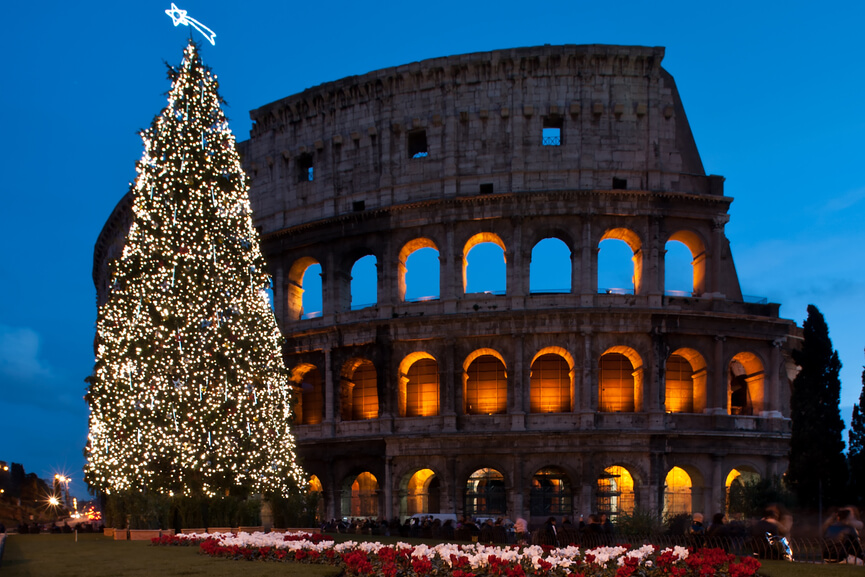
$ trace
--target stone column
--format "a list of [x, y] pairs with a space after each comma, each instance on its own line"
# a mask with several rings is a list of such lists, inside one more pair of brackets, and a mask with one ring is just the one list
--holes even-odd
[[594, 428], [594, 413], [597, 412], [597, 386], [592, 377], [593, 375], [594, 360], [592, 356], [592, 339], [591, 328], [585, 326], [581, 332], [583, 339], [582, 366], [582, 382], [580, 388], [580, 428], [585, 429], [589, 429]]
[[712, 248], [711, 253], [712, 259], [711, 272], [711, 276], [707, 285], [710, 291], [720, 298], [724, 297], [721, 284], [722, 280], [721, 275], [721, 256], [724, 246], [724, 226], [729, 219], [729, 215], [722, 215], [714, 218], [712, 228]]
[[443, 364], [443, 371], [444, 379], [439, 381], [443, 384], [440, 394], [440, 401], [442, 409], [443, 423], [443, 430], [451, 432], [456, 431], [457, 415], [462, 413], [462, 398], [461, 381], [457, 381], [457, 369], [455, 355], [455, 339], [450, 338], [445, 340]]
[[724, 457], [720, 454], [711, 454], [711, 475], [709, 496], [705, 505], [706, 512], [710, 514], [709, 511], [724, 511], [726, 504], [726, 497], [722, 465]]
[[524, 336], [515, 334], [511, 337], [514, 343], [514, 360], [513, 369], [508, 380], [508, 404], [511, 417], [511, 430], [518, 431], [525, 431], [526, 395], [528, 395], [530, 367], [525, 368], [524, 349]]
[[324, 348], [324, 355], [325, 359], [324, 364], [324, 404], [325, 402], [324, 420], [322, 430], [322, 435], [328, 437], [333, 437], [335, 433], [334, 418], [334, 414], [336, 401], [335, 394], [334, 379], [339, 378], [339, 374], [332, 371], [332, 350], [329, 344]]
[[724, 344], [726, 337], [718, 334], [715, 339], [711, 378], [711, 382], [709, 398], [709, 405], [705, 412], [711, 414], [724, 415], [728, 414], [727, 399], [727, 385], [726, 380], [727, 368], [724, 362]]
[[581, 300], [581, 306], [593, 306], [595, 295], [598, 291], [597, 280], [597, 267], [598, 247], [594, 245], [591, 230], [591, 219], [583, 219], [583, 226], [581, 260], [580, 266], [582, 279], [580, 288]]
[[385, 519], [389, 520], [393, 518], [394, 504], [393, 500], [394, 496], [393, 477], [392, 471], [393, 467], [393, 457], [386, 457], [385, 462], [384, 498], [385, 509], [384, 512]]
[[447, 223], [445, 231], [445, 245], [440, 253], [441, 276], [440, 281], [440, 298], [444, 304], [444, 310], [445, 314], [456, 312], [456, 301], [463, 296], [462, 273], [462, 247], [456, 247], [455, 233], [453, 223]]
[[777, 339], [772, 342], [769, 365], [764, 383], [764, 405], [761, 414], [762, 417], [777, 418], [782, 418], [782, 414], [780, 410], [780, 374], [783, 369], [783, 362], [781, 356], [781, 348], [786, 339]]
[[275, 274], [272, 280], [273, 298], [274, 311], [278, 326], [282, 332], [286, 323], [285, 312], [287, 296], [287, 292], [284, 278], [285, 274], [282, 262], [279, 262], [276, 267]]
[[531, 259], [524, 254], [522, 243], [522, 220], [520, 216], [511, 217], [512, 233], [511, 245], [506, 252], [506, 294], [512, 298], [512, 308], [524, 308], [524, 297], [530, 293], [530, 283], [529, 270]]

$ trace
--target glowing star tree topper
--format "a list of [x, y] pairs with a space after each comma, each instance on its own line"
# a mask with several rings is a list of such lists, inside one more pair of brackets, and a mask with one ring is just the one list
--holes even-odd
[[144, 151], [133, 188], [133, 220], [121, 258], [111, 263], [110, 299], [99, 309], [97, 323], [97, 359], [86, 398], [91, 408], [85, 479], [91, 488], [108, 493], [128, 491], [196, 495], [267, 493], [285, 494], [304, 484], [304, 476], [295, 459], [295, 443], [290, 430], [289, 384], [281, 353], [281, 338], [266, 294], [270, 284], [251, 215], [247, 179], [241, 167], [235, 141], [220, 106], [215, 76], [203, 66], [194, 43], [190, 41], [180, 67], [169, 71], [172, 84], [167, 106], [142, 133]]
[[215, 41], [216, 33], [195, 19], [188, 16], [186, 10], [180, 10], [173, 2], [169, 10], [165, 10], [165, 13], [171, 17], [174, 25], [176, 27], [181, 24], [187, 26], [191, 26], [197, 30], [213, 45], [215, 45]]

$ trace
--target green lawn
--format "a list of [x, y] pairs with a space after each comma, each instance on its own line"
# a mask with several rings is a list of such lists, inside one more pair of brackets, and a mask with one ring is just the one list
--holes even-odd
[[339, 575], [340, 569], [328, 566], [287, 563], [271, 563], [227, 560], [198, 555], [198, 547], [151, 547], [149, 542], [114, 541], [101, 535], [81, 534], [76, 543], [72, 534], [58, 535], [8, 535], [0, 572], [1, 577], [124, 577], [191, 576], [213, 577], [234, 576], [327, 577]]
[[[4, 577], [115, 577], [187, 576], [218, 577], [228, 576], [333, 577], [340, 573], [339, 569], [321, 565], [236, 561], [206, 557], [198, 554], [198, 547], [151, 547], [148, 542], [113, 541], [100, 535], [82, 534], [76, 544], [73, 535], [8, 535], [0, 575]], [[807, 564], [776, 561], [765, 561], [760, 574], [766, 577], [845, 577], [865, 575], [865, 568], [852, 566]], [[375, 537], [384, 542], [394, 542], [400, 539]], [[347, 538], [369, 539], [369, 537], [341, 536]], [[404, 541], [422, 542], [415, 538]]]

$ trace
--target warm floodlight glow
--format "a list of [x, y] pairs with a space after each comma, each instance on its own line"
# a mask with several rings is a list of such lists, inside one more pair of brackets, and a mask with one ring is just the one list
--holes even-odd
[[181, 24], [194, 27], [197, 30], [214, 46], [216, 33], [198, 21], [187, 16], [187, 11], [179, 9], [173, 2], [170, 10], [165, 10], [165, 13], [171, 17], [175, 27]]

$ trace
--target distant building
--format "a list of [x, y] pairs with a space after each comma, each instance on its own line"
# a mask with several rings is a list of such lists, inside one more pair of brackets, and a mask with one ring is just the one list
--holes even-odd
[[[330, 82], [253, 110], [251, 139], [240, 145], [252, 185], [251, 198], [274, 284], [275, 313], [287, 340], [284, 353], [297, 393], [295, 432], [313, 488], [324, 495], [322, 515], [394, 517], [421, 512], [528, 518], [537, 523], [548, 516], [631, 512], [635, 507], [667, 513], [722, 510], [729, 485], [739, 477], [780, 475], [786, 470], [789, 439], [790, 347], [796, 324], [778, 317], [779, 306], [742, 295], [725, 230], [731, 198], [724, 196], [722, 176], [706, 175], [672, 76], [661, 67], [663, 48], [591, 45], [524, 48], [433, 59]], [[468, 252], [490, 242], [506, 261], [505, 292], [468, 293]], [[97, 242], [93, 275], [101, 300], [107, 292], [106, 261], [119, 251], [130, 208], [122, 200]], [[533, 250], [547, 238], [570, 256], [561, 260], [568, 286], [540, 290], [530, 286]], [[632, 283], [625, 287], [599, 287], [599, 246], [610, 238], [630, 246]], [[665, 292], [667, 246], [675, 241], [690, 249], [693, 281], [688, 290]], [[376, 303], [358, 303], [352, 299], [352, 267], [370, 254], [375, 259]], [[321, 265], [323, 311], [303, 310], [304, 275], [312, 265]], [[411, 272], [421, 265], [432, 270], [439, 286], [416, 287]]]

